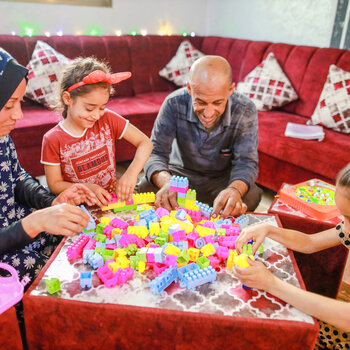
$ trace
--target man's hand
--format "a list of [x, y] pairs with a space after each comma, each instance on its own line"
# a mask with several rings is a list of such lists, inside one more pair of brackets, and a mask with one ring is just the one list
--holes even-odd
[[158, 208], [158, 207], [162, 207], [170, 211], [178, 207], [177, 199], [177, 195], [176, 192], [170, 191], [170, 183], [166, 183], [156, 194], [155, 206]]
[[272, 274], [266, 267], [263, 263], [257, 261], [253, 261], [247, 257], [247, 261], [252, 266], [248, 267], [242, 268], [236, 265], [233, 268], [233, 274], [246, 286], [253, 288], [260, 289], [266, 291], [272, 286], [275, 278]]
[[247, 211], [247, 206], [242, 201], [242, 199], [238, 191], [233, 188], [228, 187], [221, 191], [215, 199], [214, 202], [212, 216], [214, 218], [218, 216], [222, 209], [221, 218], [225, 219], [228, 216], [238, 216], [243, 214]]
[[75, 184], [69, 188], [58, 195], [51, 204], [52, 206], [60, 204], [65, 203], [73, 205], [78, 205], [82, 203], [86, 203], [87, 205], [92, 206], [97, 203], [97, 199], [94, 193], [90, 189], [85, 186], [81, 184]]

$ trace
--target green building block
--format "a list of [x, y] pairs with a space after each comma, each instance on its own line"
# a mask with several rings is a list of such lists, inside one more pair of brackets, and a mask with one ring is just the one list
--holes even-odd
[[100, 254], [102, 257], [106, 249], [102, 247], [98, 247], [94, 249], [94, 252]]
[[45, 280], [46, 289], [49, 294], [53, 294], [57, 292], [61, 289], [60, 282], [58, 278], [52, 278], [49, 280]]
[[185, 198], [179, 198], [178, 196], [177, 200], [179, 207], [184, 208], [185, 206]]
[[105, 251], [101, 254], [104, 260], [104, 262], [105, 262], [110, 259], [113, 259], [114, 251], [115, 250], [111, 250], [105, 249]]
[[252, 255], [252, 244], [244, 244], [242, 247], [242, 252], [247, 255], [250, 256], [248, 255]]
[[141, 250], [138, 250], [136, 253], [136, 255], [139, 259], [140, 261], [147, 262], [146, 252], [141, 252]]
[[164, 238], [166, 242], [169, 242], [169, 237], [168, 233], [165, 232], [161, 230], [158, 236], [160, 238]]
[[159, 236], [155, 238], [154, 243], [160, 245], [158, 246], [162, 246], [166, 243], [166, 239], [163, 237], [159, 237]]
[[190, 258], [189, 255], [188, 251], [185, 248], [184, 251], [183, 249], [177, 259], [177, 261], [179, 264], [188, 263]]
[[134, 255], [132, 256], [130, 256], [130, 267], [135, 270], [139, 269], [138, 268], [138, 264], [140, 260], [138, 256]]
[[97, 223], [96, 229], [96, 233], [98, 234], [102, 234], [104, 229], [107, 225], [103, 224], [104, 223], [99, 223], [98, 225]]
[[130, 204], [132, 205], [122, 206], [124, 207], [115, 208], [113, 209], [114, 213], [124, 211], [130, 210], [134, 210], [137, 209], [137, 204]]
[[226, 235], [226, 231], [227, 230], [223, 229], [220, 228], [216, 230], [218, 236], [225, 236]]
[[202, 269], [208, 267], [210, 264], [210, 260], [204, 256], [199, 257], [196, 261], [196, 264], [202, 268]]
[[105, 242], [107, 238], [106, 235], [102, 234], [103, 233], [99, 233], [95, 235], [94, 239], [98, 241], [103, 243]]
[[127, 248], [126, 249], [127, 253], [129, 256], [134, 255], [136, 254], [134, 253], [136, 253], [138, 249], [136, 244], [128, 244]]
[[186, 197], [184, 197], [188, 200], [196, 200], [196, 191], [192, 189], [189, 189], [186, 193]]

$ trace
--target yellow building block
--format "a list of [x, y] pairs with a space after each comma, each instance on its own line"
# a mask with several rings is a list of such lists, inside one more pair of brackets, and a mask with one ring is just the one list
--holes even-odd
[[138, 270], [140, 273], [144, 273], [144, 272], [146, 268], [146, 263], [143, 261], [139, 261], [138, 264]]
[[[247, 260], [248, 255], [247, 255], [243, 253], [234, 257], [234, 261], [235, 265], [239, 265], [238, 266], [243, 268], [250, 267], [250, 266]], [[253, 260], [254, 260], [254, 258], [253, 256], [249, 256], [250, 259]]]
[[208, 243], [208, 244], [201, 248], [201, 252], [205, 257], [206, 255], [206, 257], [211, 255], [215, 253], [216, 251], [216, 250], [212, 244], [210, 243]]
[[196, 248], [192, 247], [188, 249], [189, 256], [190, 260], [191, 261], [195, 262], [198, 258], [200, 254], [200, 250]]
[[108, 266], [114, 273], [121, 267], [119, 266], [121, 265], [116, 262], [110, 262], [109, 264], [108, 262]]
[[101, 217], [100, 222], [101, 223], [106, 225], [110, 225], [111, 218], [109, 217]]
[[148, 192], [144, 193], [140, 193], [134, 194], [133, 195], [134, 204], [139, 204], [154, 203], [155, 201], [155, 193], [153, 192]]
[[199, 234], [200, 238], [201, 237], [205, 236], [210, 235], [214, 236], [216, 230], [211, 228], [206, 227], [198, 225], [197, 224], [195, 231], [195, 232]]
[[114, 250], [113, 259], [115, 260], [119, 257], [125, 256], [127, 255], [127, 251], [121, 248], [117, 248], [115, 249]]
[[122, 269], [127, 268], [130, 266], [130, 262], [128, 258], [125, 256], [121, 256], [116, 259], [116, 263], [119, 264]]
[[160, 224], [157, 222], [151, 222], [150, 221], [149, 226], [150, 235], [157, 236], [159, 235], [160, 229]]
[[165, 247], [167, 248], [164, 250], [165, 255], [166, 254], [179, 256], [181, 252], [181, 250], [177, 247], [171, 244], [169, 244]]
[[229, 251], [229, 256], [227, 260], [227, 263], [226, 268], [228, 269], [232, 269], [235, 264], [234, 260], [237, 255], [237, 253], [235, 249], [234, 252], [231, 248]]
[[112, 231], [111, 236], [113, 239], [116, 234], [121, 234], [123, 230], [119, 228], [114, 228]]
[[144, 239], [145, 238], [147, 237], [149, 233], [147, 227], [145, 226], [128, 226], [127, 231], [128, 234], [135, 234], [139, 237]]

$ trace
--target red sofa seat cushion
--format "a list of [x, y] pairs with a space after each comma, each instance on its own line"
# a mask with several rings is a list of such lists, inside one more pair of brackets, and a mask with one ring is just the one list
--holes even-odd
[[336, 178], [337, 172], [345, 166], [350, 158], [349, 135], [336, 132], [325, 128], [325, 137], [324, 141], [320, 142], [313, 140], [305, 140], [290, 138], [283, 135], [288, 121], [291, 122], [305, 124], [307, 119], [294, 114], [278, 111], [270, 111], [268, 112], [259, 112], [259, 141], [258, 150], [279, 160], [291, 163], [299, 167], [322, 175], [327, 178]]

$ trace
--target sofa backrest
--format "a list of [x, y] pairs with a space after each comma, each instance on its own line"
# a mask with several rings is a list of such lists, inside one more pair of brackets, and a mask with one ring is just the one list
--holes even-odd
[[220, 55], [226, 58], [232, 65], [233, 79], [236, 83], [241, 80], [263, 60], [270, 52], [274, 53], [279, 63], [293, 85], [299, 97], [299, 99], [283, 107], [282, 110], [307, 117], [311, 116], [316, 106], [328, 74], [330, 64], [334, 64], [344, 70], [350, 71], [350, 51], [331, 48], [322, 48], [291, 45], [287, 44], [244, 40], [228, 38], [214, 37], [204, 37], [201, 48], [202, 52], [209, 54]]
[[0, 46], [13, 55], [21, 64], [26, 65], [29, 61], [37, 40], [44, 41], [69, 58], [94, 55], [98, 58], [109, 62], [114, 72], [119, 71], [131, 71], [133, 74], [132, 78], [120, 84], [116, 90], [118, 96], [125, 97], [143, 93], [174, 90], [176, 86], [159, 76], [159, 70], [163, 68], [175, 54], [180, 43], [184, 40], [190, 40], [194, 46], [206, 54], [221, 55], [229, 61], [232, 67], [233, 80], [237, 82], [241, 80], [263, 60], [270, 52], [274, 53], [282, 68], [290, 80], [298, 94], [299, 99], [283, 107], [282, 110], [298, 114], [307, 117], [311, 116], [316, 106], [328, 73], [330, 64], [335, 64], [346, 71], [350, 71], [350, 51], [331, 48], [322, 48], [256, 41], [211, 36], [205, 37], [161, 36], [152, 35], [144, 36], [101, 36], [97, 37], [89, 36], [51, 36], [21, 37], [9, 35], [0, 35]]

